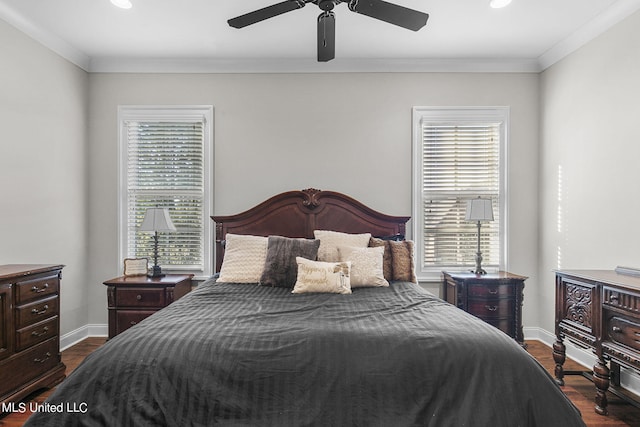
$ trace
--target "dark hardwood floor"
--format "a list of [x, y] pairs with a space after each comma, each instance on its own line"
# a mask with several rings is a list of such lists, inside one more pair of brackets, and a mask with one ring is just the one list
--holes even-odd
[[[66, 367], [66, 375], [68, 375], [92, 352], [106, 342], [106, 338], [101, 338], [91, 337], [80, 342], [62, 352], [62, 360]], [[11, 413], [0, 419], [0, 427], [19, 427], [24, 424], [31, 413]], [[24, 400], [26, 402], [34, 402], [41, 403], [45, 401], [47, 397], [51, 394], [52, 390], [43, 390], [33, 394]]]
[[[566, 394], [579, 409], [587, 426], [592, 427], [628, 427], [640, 426], [640, 409], [631, 405], [611, 394], [608, 395], [609, 401], [609, 415], [605, 417], [596, 414], [593, 409], [593, 399], [595, 392], [593, 384], [587, 379], [578, 375], [567, 375], [565, 379], [566, 384], [563, 388]], [[105, 342], [106, 338], [89, 338], [62, 352], [62, 358], [67, 368], [67, 375], [80, 364], [85, 357]], [[554, 364], [550, 347], [538, 341], [527, 341], [528, 346], [527, 350], [553, 375]], [[18, 427], [23, 425], [30, 414], [11, 413], [0, 419], [0, 427]], [[31, 396], [26, 400], [41, 403], [50, 395], [51, 390], [45, 390]], [[567, 359], [565, 370], [585, 370], [582, 366]]]

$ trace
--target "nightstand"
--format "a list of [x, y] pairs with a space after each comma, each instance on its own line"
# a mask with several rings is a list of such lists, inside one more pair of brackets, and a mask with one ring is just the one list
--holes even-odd
[[192, 275], [176, 275], [168, 274], [162, 277], [151, 278], [146, 276], [123, 276], [103, 282], [107, 287], [108, 306], [109, 338], [112, 338], [190, 292], [192, 285]]
[[524, 346], [524, 339], [522, 321], [522, 310], [524, 281], [528, 278], [507, 272], [501, 271], [500, 272], [481, 275], [469, 272], [443, 272], [443, 281], [442, 285], [443, 297], [446, 301], [496, 327], [515, 339], [518, 343]]

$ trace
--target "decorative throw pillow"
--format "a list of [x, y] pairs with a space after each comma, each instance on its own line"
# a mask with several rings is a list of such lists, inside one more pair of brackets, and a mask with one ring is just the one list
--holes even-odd
[[389, 240], [375, 237], [371, 237], [369, 244], [369, 247], [384, 247], [383, 260], [383, 272], [384, 278], [388, 281], [393, 281], [393, 263], [391, 250]]
[[360, 234], [351, 234], [333, 231], [319, 230], [314, 230], [314, 234], [315, 238], [320, 240], [320, 246], [318, 252], [318, 260], [326, 262], [336, 262], [340, 260], [337, 248], [339, 246], [346, 246], [363, 248], [368, 246], [371, 235], [370, 233]]
[[351, 261], [351, 276], [350, 280], [351, 288], [362, 287], [376, 287], [389, 286], [388, 281], [384, 279], [383, 270], [383, 259], [384, 247], [377, 247], [357, 248], [340, 246], [338, 249], [341, 261]]
[[220, 271], [218, 282], [245, 283], [258, 283], [262, 274], [264, 268], [267, 252], [268, 237], [248, 235], [238, 235], [228, 233], [225, 237], [225, 250], [223, 262]]
[[261, 285], [292, 288], [296, 281], [298, 270], [298, 266], [296, 262], [296, 257], [300, 257], [315, 260], [316, 258], [320, 241], [316, 240], [300, 238], [289, 238], [278, 236], [269, 236], [267, 253], [263, 271], [259, 281]]
[[293, 289], [292, 293], [306, 293], [315, 292], [328, 293], [351, 294], [350, 279], [351, 262], [340, 262], [332, 263], [328, 262], [312, 261], [301, 257], [297, 257], [298, 271], [297, 280]]
[[412, 282], [417, 283], [413, 254], [414, 254], [414, 242], [409, 240], [402, 241], [389, 241], [393, 261], [393, 265], [392, 269], [393, 273], [393, 280], [398, 281]]

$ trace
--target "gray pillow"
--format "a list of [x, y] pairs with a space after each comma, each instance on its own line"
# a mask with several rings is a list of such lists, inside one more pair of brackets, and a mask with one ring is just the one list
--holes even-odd
[[296, 282], [298, 266], [297, 267], [296, 257], [300, 257], [312, 260], [316, 260], [318, 249], [320, 244], [320, 240], [316, 240], [300, 238], [288, 238], [280, 236], [268, 236], [268, 243], [267, 254], [263, 272], [260, 281], [261, 285], [277, 287], [293, 288]]

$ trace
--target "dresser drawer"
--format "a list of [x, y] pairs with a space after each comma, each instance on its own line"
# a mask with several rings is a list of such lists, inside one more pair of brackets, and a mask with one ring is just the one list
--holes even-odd
[[116, 291], [116, 307], [165, 307], [165, 290], [162, 288], [118, 288]]
[[473, 298], [474, 297], [486, 298], [499, 297], [510, 297], [515, 296], [516, 292], [516, 286], [509, 285], [491, 284], [486, 285], [482, 284], [469, 284], [468, 287], [468, 296]]
[[484, 301], [480, 300], [468, 300], [468, 312], [482, 319], [488, 319], [507, 318], [511, 317], [514, 310], [514, 300], [503, 299], [499, 300], [488, 300]]
[[56, 316], [50, 319], [27, 327], [16, 331], [16, 347], [17, 351], [22, 351], [38, 343], [58, 335], [58, 318]]
[[24, 384], [28, 383], [56, 366], [60, 361], [60, 356], [58, 350], [58, 336], [31, 348], [14, 357], [8, 359], [0, 363], [0, 397]]
[[57, 294], [59, 290], [59, 278], [57, 274], [55, 274], [23, 281], [17, 282], [15, 287], [16, 291], [16, 304], [20, 305], [21, 304], [36, 299], [45, 297], [51, 295]]
[[16, 329], [20, 329], [27, 326], [44, 320], [57, 314], [59, 309], [59, 299], [57, 295], [51, 297], [16, 307]]
[[116, 335], [135, 325], [151, 315], [155, 313], [155, 311], [133, 310], [119, 310], [116, 315]]

